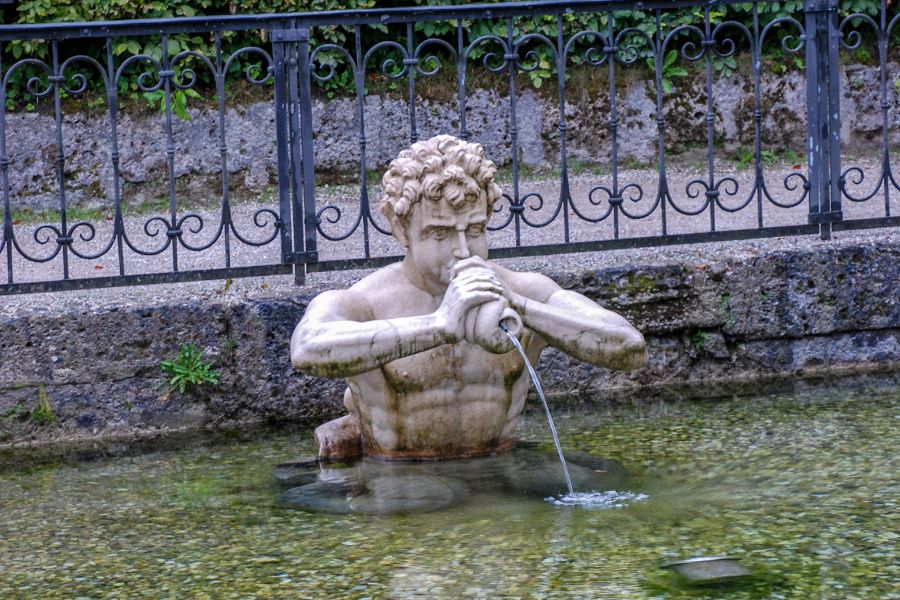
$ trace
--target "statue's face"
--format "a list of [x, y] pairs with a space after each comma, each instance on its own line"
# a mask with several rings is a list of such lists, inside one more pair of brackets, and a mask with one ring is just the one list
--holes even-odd
[[444, 201], [436, 202], [424, 200], [414, 204], [407, 231], [407, 250], [408, 258], [417, 273], [434, 284], [448, 285], [451, 278], [451, 269], [457, 261], [473, 256], [479, 256], [486, 259], [488, 252], [486, 229], [488, 219], [486, 200], [482, 197], [464, 204], [457, 210]]

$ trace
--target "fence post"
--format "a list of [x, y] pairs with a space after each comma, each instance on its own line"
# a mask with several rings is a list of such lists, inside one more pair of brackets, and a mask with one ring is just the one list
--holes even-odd
[[[303, 179], [303, 163], [304, 151], [301, 139], [303, 132], [300, 119], [302, 93], [299, 88], [304, 67], [308, 76], [308, 29], [301, 30], [292, 28], [273, 31], [273, 43], [281, 47], [280, 54], [284, 56], [286, 76], [287, 110], [287, 156], [279, 156], [279, 174], [288, 173], [289, 177], [293, 240], [292, 262], [294, 266], [295, 284], [301, 285], [305, 282], [306, 266], [308, 259], [306, 243], [305, 224], [308, 220], [305, 214], [306, 203], [304, 197], [306, 189]], [[301, 58], [298, 46], [304, 41], [305, 56]], [[287, 159], [281, 163], [282, 158]]]
[[277, 31], [273, 36], [274, 88], [275, 117], [279, 211], [279, 217], [281, 221], [281, 242], [282, 262], [289, 264], [294, 262], [292, 236], [290, 168], [289, 147], [290, 133], [288, 125], [288, 116], [290, 108], [286, 91], [287, 84], [286, 73], [285, 44], [277, 41]]
[[809, 182], [809, 223], [819, 224], [822, 239], [830, 239], [832, 223], [842, 221], [840, 178], [840, 75], [838, 57], [840, 34], [838, 27], [838, 0], [806, 0], [804, 7], [805, 14], [808, 134], [807, 147]]

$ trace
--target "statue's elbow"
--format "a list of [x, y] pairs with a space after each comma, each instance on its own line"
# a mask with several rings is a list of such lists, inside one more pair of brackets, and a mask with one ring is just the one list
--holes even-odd
[[622, 352], [622, 361], [624, 370], [633, 370], [645, 367], [648, 361], [648, 355], [645, 341], [643, 335], [634, 329], [628, 336], [623, 345]]
[[311, 373], [316, 367], [311, 355], [304, 346], [291, 347], [291, 361], [294, 369], [305, 373]]
[[305, 336], [295, 334], [294, 339], [292, 339], [290, 349], [291, 362], [294, 369], [310, 375], [317, 375], [319, 370], [321, 351], [317, 350], [315, 341]]

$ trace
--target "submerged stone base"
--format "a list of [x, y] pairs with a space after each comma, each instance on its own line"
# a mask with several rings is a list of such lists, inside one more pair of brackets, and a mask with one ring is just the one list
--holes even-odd
[[[766, 388], [791, 387], [802, 381], [847, 374], [900, 371], [900, 244], [893, 239], [809, 250], [770, 252], [747, 258], [630, 268], [544, 272], [565, 288], [579, 291], [627, 317], [647, 338], [650, 359], [648, 367], [626, 374], [579, 364], [557, 352], [546, 351], [537, 367], [549, 396], [620, 401], [758, 393]], [[0, 325], [0, 447], [56, 440], [129, 438], [194, 428], [221, 429], [253, 423], [299, 420], [323, 421], [342, 414], [343, 382], [300, 375], [290, 367], [288, 345], [291, 333], [317, 289], [298, 288], [295, 296], [215, 304], [189, 302], [144, 308], [98, 310], [6, 319]], [[180, 344], [195, 342], [221, 373], [220, 384], [184, 394], [158, 387], [163, 378], [159, 361], [173, 358]]]

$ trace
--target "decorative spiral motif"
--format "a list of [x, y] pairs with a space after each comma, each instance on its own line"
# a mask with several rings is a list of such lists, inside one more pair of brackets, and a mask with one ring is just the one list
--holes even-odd
[[702, 43], [707, 41], [705, 34], [699, 27], [692, 25], [682, 25], [675, 28], [666, 35], [660, 47], [659, 60], [666, 56], [666, 50], [670, 42], [676, 37], [684, 33], [695, 34], [698, 36], [701, 47], [697, 51], [697, 42], [693, 41], [688, 41], [683, 44], [678, 53], [686, 60], [690, 62], [697, 62], [705, 56], [707, 47]]
[[632, 43], [623, 44], [627, 36], [631, 41], [636, 36], [642, 39], [649, 49], [654, 47], [652, 38], [645, 32], [638, 29], [629, 27], [622, 30], [616, 35], [614, 46], [619, 49], [615, 54], [617, 62], [625, 66], [633, 65], [640, 57], [640, 53], [637, 47]]
[[[330, 62], [324, 62], [319, 59], [319, 54], [333, 52], [343, 57], [345, 61], [349, 64], [354, 75], [357, 73], [357, 66], [355, 61], [348, 51], [341, 47], [334, 44], [325, 44], [315, 48], [310, 54], [309, 59], [311, 76], [316, 80], [323, 83], [331, 80], [336, 75], [336, 68], [334, 63]], [[317, 71], [317, 67], [326, 67], [327, 71], [326, 75], [320, 75]]]
[[396, 80], [403, 78], [409, 71], [408, 55], [405, 47], [394, 41], [382, 41], [372, 46], [365, 54], [361, 65], [364, 73], [369, 61], [373, 54], [383, 49], [389, 49], [399, 53], [402, 57], [398, 66], [397, 59], [391, 58], [385, 59], [382, 63], [380, 69], [381, 74], [391, 79]]
[[[434, 53], [421, 57], [427, 47], [431, 46], [435, 46], [448, 52], [455, 62], [457, 58], [457, 52], [455, 48], [444, 40], [434, 38], [430, 38], [421, 42], [416, 48], [413, 55], [413, 59], [415, 59], [415, 71], [417, 75], [427, 77], [435, 75], [440, 71], [442, 62]], [[429, 64], [434, 65], [430, 68], [424, 66]]]
[[[147, 62], [149, 67], [155, 68], [155, 72], [151, 71], [145, 71], [139, 75], [136, 82], [140, 91], [145, 92], [151, 92], [156, 91], [162, 88], [164, 83], [164, 79], [158, 75], [163, 69], [162, 64], [157, 60], [151, 56], [144, 54], [137, 54], [129, 57], [122, 62], [116, 72], [113, 82], [117, 85], [126, 69], [131, 65], [138, 62]], [[150, 83], [156, 75], [156, 82], [150, 86]]]
[[884, 176], [879, 176], [877, 186], [867, 194], [861, 196], [853, 194], [848, 188], [847, 183], [848, 179], [852, 186], [861, 186], [865, 179], [865, 175], [861, 168], [857, 167], [850, 167], [843, 172], [839, 180], [839, 186], [843, 195], [853, 202], [863, 202], [870, 199], [876, 195], [882, 188], [884, 180]]
[[[633, 204], [638, 205], [645, 197], [644, 192], [640, 185], [633, 183], [629, 183], [620, 189], [619, 195]], [[653, 213], [656, 209], [659, 203], [659, 197], [656, 197], [652, 203], [643, 211], [636, 212], [631, 210], [626, 202], [620, 205], [620, 209], [623, 214], [632, 219], [642, 219]]]
[[[28, 58], [19, 61], [10, 66], [3, 78], [2, 85], [4, 90], [8, 89], [8, 83], [13, 74], [24, 66], [33, 65], [42, 69], [46, 74], [48, 78], [54, 73], [48, 64], [40, 60]], [[41, 77], [33, 76], [26, 82], [26, 89], [31, 96], [35, 98], [42, 98], [47, 96], [53, 91], [53, 85], [50, 81], [45, 82]], [[46, 86], [43, 90], [40, 88]]]
[[870, 16], [862, 14], [856, 13], [844, 18], [839, 25], [840, 41], [841, 46], [850, 50], [854, 50], [858, 48], [862, 42], [862, 34], [857, 30], [844, 31], [852, 23], [861, 21], [871, 27], [876, 36], [880, 39], [883, 33], [880, 27]]
[[492, 42], [500, 46], [503, 54], [499, 59], [499, 64], [492, 65], [490, 64], [498, 59], [497, 52], [491, 51], [486, 52], [482, 59], [483, 66], [489, 71], [493, 73], [499, 73], [506, 69], [512, 55], [505, 39], [492, 34], [488, 34], [480, 37], [470, 43], [466, 48], [463, 54], [464, 60], [467, 60], [473, 51], [488, 42]]
[[[781, 41], [781, 46], [784, 51], [791, 53], [798, 53], [805, 45], [806, 34], [805, 29], [801, 23], [792, 17], [780, 17], [771, 21], [765, 26], [760, 34], [756, 47], [758, 49], [763, 46], [767, 35], [773, 28], [779, 27], [783, 24], [787, 24], [797, 29], [798, 33], [796, 37], [792, 35], [786, 35]], [[795, 40], [796, 44], [792, 45]]]
[[[254, 246], [263, 246], [268, 244], [276, 238], [285, 225], [276, 212], [268, 208], [263, 208], [255, 211], [253, 218], [254, 225], [260, 229], [265, 229], [271, 226], [273, 231], [266, 237], [260, 240], [252, 240], [240, 234], [232, 222], [231, 229], [232, 232], [238, 240], [247, 245]], [[271, 222], [268, 220], [271, 216]]]
[[[73, 73], [67, 77], [66, 72], [73, 64], [80, 63], [85, 63], [97, 70], [100, 74], [105, 88], [109, 88], [109, 79], [105, 68], [98, 61], [88, 56], [78, 55], [69, 58], [60, 65], [59, 71], [63, 78], [62, 88], [68, 95], [77, 96], [85, 92], [88, 86], [88, 79], [83, 73]], [[73, 86], [68, 83], [68, 79], [76, 82], [78, 86]]]
[[505, 219], [501, 223], [487, 226], [487, 229], [491, 231], [495, 231], [503, 229], [509, 225], [513, 221], [514, 213], [512, 209], [516, 205], [514, 200], [508, 193], [504, 192], [498, 200], [494, 204], [492, 208], [492, 216], [501, 214], [504, 210], [504, 203], [500, 202], [505, 200], [505, 203], [510, 209]]
[[[27, 260], [38, 263], [44, 263], [50, 261], [58, 255], [62, 249], [62, 244], [57, 243], [50, 254], [41, 257], [32, 255], [26, 252], [19, 244], [17, 239], [14, 234], [11, 238], [12, 246], [19, 254]], [[56, 226], [47, 224], [38, 227], [33, 233], [33, 238], [35, 242], [41, 245], [46, 245], [54, 238], [50, 236], [55, 236], [57, 240], [61, 238], [60, 231]], [[45, 231], [47, 232], [45, 236], [40, 235]]]
[[[532, 192], [525, 195], [520, 198], [520, 204], [524, 207], [533, 212], [538, 212], [543, 209], [545, 202], [541, 194], [536, 192]], [[521, 216], [524, 223], [531, 227], [540, 228], [548, 225], [556, 219], [562, 207], [561, 200], [557, 205], [552, 214], [542, 221], [536, 221], [529, 218], [527, 212], [522, 212]]]
[[565, 62], [574, 47], [583, 40], [595, 40], [595, 43], [602, 43], [601, 47], [593, 44], [589, 43], [582, 56], [584, 62], [590, 66], [598, 67], [605, 64], [609, 55], [602, 52], [602, 49], [608, 46], [605, 36], [597, 31], [587, 30], [583, 30], [571, 36], [565, 45], [563, 51], [563, 62]]
[[270, 54], [261, 48], [255, 47], [244, 47], [231, 54], [224, 64], [222, 71], [223, 76], [227, 75], [232, 65], [236, 59], [242, 56], [250, 54], [258, 55], [262, 60], [265, 67], [263, 74], [259, 77], [254, 77], [253, 72], [255, 65], [251, 64], [246, 67], [244, 75], [247, 82], [253, 85], [260, 85], [264, 84], [272, 79], [274, 74], [274, 62]]
[[358, 212], [354, 221], [344, 232], [337, 234], [330, 234], [322, 225], [323, 219], [331, 224], [337, 224], [342, 219], [343, 213], [339, 207], [333, 204], [329, 204], [319, 209], [316, 215], [317, 231], [324, 238], [330, 241], [340, 241], [348, 238], [357, 230], [365, 216], [362, 210]]
[[112, 247], [115, 242], [116, 236], [112, 234], [106, 244], [101, 248], [93, 252], [85, 252], [78, 249], [74, 242], [75, 234], [76, 230], [85, 229], [87, 232], [80, 232], [78, 236], [81, 241], [86, 242], [92, 242], [96, 236], [96, 231], [94, 225], [84, 220], [73, 225], [68, 232], [68, 237], [73, 238], [73, 243], [69, 245], [69, 250], [78, 257], [87, 260], [93, 260], [99, 258], [107, 253]]
[[[546, 37], [540, 34], [527, 34], [520, 37], [513, 45], [513, 54], [518, 54], [524, 44], [532, 41], [536, 41], [549, 49], [554, 57], [554, 63], [557, 55], [556, 45]], [[523, 59], [518, 60], [518, 68], [523, 72], [531, 72], [537, 70], [540, 66], [540, 56], [536, 50], [528, 50]]]

